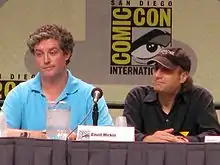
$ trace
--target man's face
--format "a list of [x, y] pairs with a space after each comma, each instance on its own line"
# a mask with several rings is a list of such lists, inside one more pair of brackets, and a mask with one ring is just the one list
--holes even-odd
[[70, 58], [70, 54], [64, 54], [64, 53], [61, 49], [58, 41], [54, 39], [45, 39], [47, 40], [43, 40], [38, 44], [34, 47], [34, 52], [36, 63], [37, 66], [43, 77], [53, 77], [63, 73], [66, 69], [66, 61]]
[[180, 67], [178, 67], [174, 69], [169, 69], [163, 66], [158, 63], [157, 63], [155, 67], [155, 69], [153, 73], [153, 86], [155, 91], [164, 93], [171, 94], [175, 92], [176, 90], [180, 89], [181, 85], [181, 84], [185, 82], [187, 77], [188, 77], [188, 73], [183, 71]]

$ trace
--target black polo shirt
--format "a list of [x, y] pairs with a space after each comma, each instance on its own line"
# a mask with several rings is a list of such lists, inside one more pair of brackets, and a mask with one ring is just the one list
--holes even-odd
[[174, 130], [173, 135], [179, 135], [188, 134], [187, 137], [190, 141], [204, 141], [205, 135], [215, 135], [220, 134], [220, 127], [217, 118], [216, 112], [214, 108], [213, 99], [212, 95], [205, 89], [197, 86], [193, 86], [191, 90], [185, 91], [180, 91], [177, 95], [173, 106], [169, 114], [164, 113], [158, 100], [157, 94], [152, 87], [148, 86], [141, 86], [133, 89], [129, 92], [126, 98], [125, 103], [123, 115], [127, 118], [128, 125], [135, 127], [135, 137], [137, 141], [142, 141], [145, 136], [150, 135], [159, 130], [165, 130], [163, 129], [173, 128]]

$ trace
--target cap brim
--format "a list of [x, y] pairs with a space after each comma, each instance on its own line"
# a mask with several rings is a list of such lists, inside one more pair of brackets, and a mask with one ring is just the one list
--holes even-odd
[[175, 65], [165, 57], [159, 56], [155, 56], [155, 57], [149, 60], [148, 60], [147, 64], [149, 64], [158, 63], [166, 68], [170, 69], [174, 69], [178, 66]]

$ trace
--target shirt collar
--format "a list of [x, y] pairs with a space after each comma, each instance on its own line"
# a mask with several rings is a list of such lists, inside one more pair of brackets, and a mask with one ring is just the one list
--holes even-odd
[[[69, 94], [77, 92], [79, 87], [79, 79], [73, 76], [69, 70], [67, 70], [68, 76], [67, 84], [66, 85], [64, 89], [64, 93]], [[42, 90], [40, 78], [40, 73], [38, 72], [35, 77], [30, 81], [32, 81], [31, 84], [31, 90], [36, 91], [42, 93]]]
[[189, 96], [188, 91], [181, 90], [178, 95], [182, 98], [184, 102], [189, 102], [190, 100]]
[[[148, 93], [144, 99], [144, 102], [148, 102], [146, 103], [157, 101], [157, 92], [152, 88], [154, 87], [151, 87], [148, 92]], [[181, 90], [178, 94], [177, 97], [181, 97], [179, 98], [183, 99], [184, 102], [188, 102], [189, 101], [189, 97], [187, 93], [187, 91], [185, 91]]]
[[151, 87], [148, 92], [148, 93], [144, 99], [144, 102], [153, 102], [157, 100], [157, 95], [156, 91], [153, 91], [155, 90]]

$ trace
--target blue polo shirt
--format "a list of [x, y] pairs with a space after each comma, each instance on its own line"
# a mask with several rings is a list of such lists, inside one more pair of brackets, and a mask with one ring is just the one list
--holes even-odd
[[[6, 118], [6, 122], [9, 128], [21, 129], [32, 130], [46, 130], [46, 116], [47, 98], [43, 94], [41, 86], [40, 77], [40, 72], [35, 77], [25, 82], [21, 83], [10, 91], [7, 96], [4, 102], [2, 109], [4, 112]], [[71, 129], [73, 129], [90, 113], [87, 119], [82, 124], [92, 125], [93, 123], [91, 110], [93, 109], [93, 102], [92, 100], [91, 91], [95, 87], [75, 77], [67, 70], [68, 74], [68, 80], [65, 88], [55, 102], [64, 101], [71, 107]], [[108, 108], [105, 101], [103, 97], [98, 101], [99, 115], [98, 125], [112, 125], [112, 119], [108, 111]]]

